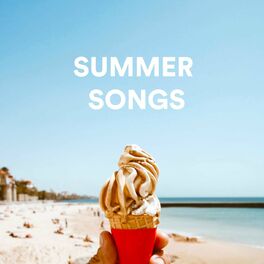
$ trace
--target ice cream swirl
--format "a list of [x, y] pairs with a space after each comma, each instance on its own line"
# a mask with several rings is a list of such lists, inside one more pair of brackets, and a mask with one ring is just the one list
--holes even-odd
[[100, 204], [107, 217], [110, 217], [114, 214], [118, 214], [125, 217], [130, 214], [135, 215], [141, 215], [146, 214], [154, 216], [155, 215], [159, 215], [160, 209], [160, 204], [158, 199], [154, 193], [155, 191], [157, 181], [159, 174], [159, 170], [153, 157], [138, 146], [136, 145], [129, 145], [125, 147], [124, 152], [121, 156], [118, 163], [119, 170], [114, 172], [110, 179], [107, 182], [102, 189], [100, 196]]

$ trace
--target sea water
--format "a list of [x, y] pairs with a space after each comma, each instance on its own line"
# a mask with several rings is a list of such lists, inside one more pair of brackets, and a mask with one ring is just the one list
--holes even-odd
[[[205, 239], [212, 239], [251, 245], [264, 248], [264, 209], [248, 208], [162, 208], [160, 228], [182, 234], [202, 237]], [[162, 198], [161, 202], [240, 202], [264, 202], [264, 198], [185, 198]]]

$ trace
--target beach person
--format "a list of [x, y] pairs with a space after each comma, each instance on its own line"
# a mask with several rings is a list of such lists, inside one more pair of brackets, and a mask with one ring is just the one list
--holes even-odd
[[[100, 249], [99, 247], [97, 254], [87, 263], [90, 264], [118, 264], [118, 255], [116, 247], [112, 236], [110, 232], [104, 231], [103, 231], [100, 236]], [[170, 262], [169, 258], [165, 255], [164, 256], [163, 248], [167, 246], [168, 242], [168, 236], [164, 233], [158, 230], [156, 238], [155, 245], [154, 253], [150, 260], [150, 264], [170, 264]], [[137, 252], [134, 253], [137, 254]]]

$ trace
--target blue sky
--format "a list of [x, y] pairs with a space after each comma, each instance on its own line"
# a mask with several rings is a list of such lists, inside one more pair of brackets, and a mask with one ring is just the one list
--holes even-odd
[[[31, 178], [37, 187], [59, 191], [67, 190], [73, 192], [97, 195], [102, 185], [117, 167], [118, 158], [124, 146], [128, 143], [138, 144], [154, 155], [159, 165], [161, 172], [158, 192], [159, 196], [264, 196], [263, 140], [264, 130], [264, 92], [263, 88], [264, 32], [263, 1], [99, 1], [1, 1], [0, 6], [0, 32], [1, 36], [0, 55], [0, 90], [1, 94], [0, 113], [0, 166], [8, 166], [16, 178]], [[98, 79], [90, 77], [80, 79], [73, 75], [73, 60], [78, 56], [116, 56], [122, 59], [128, 56], [142, 56], [149, 58], [153, 56], [191, 56], [194, 62], [192, 78], [104, 78]], [[182, 111], [127, 110], [113, 111], [106, 109], [96, 112], [88, 108], [88, 92], [96, 87], [105, 91], [115, 88], [123, 89], [150, 90], [158, 88], [168, 91], [177, 88], [184, 90], [186, 106]]]

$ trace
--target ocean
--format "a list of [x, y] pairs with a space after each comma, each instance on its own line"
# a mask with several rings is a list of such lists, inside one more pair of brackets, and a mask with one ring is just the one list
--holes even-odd
[[[211, 239], [250, 245], [256, 247], [260, 247], [264, 248], [264, 209], [250, 208], [203, 208], [182, 207], [178, 208], [162, 208], [160, 228], [170, 232], [175, 232], [180, 234], [200, 237], [203, 239]], [[160, 198], [161, 202], [211, 202], [264, 202], [264, 197], [260, 198], [246, 198], [241, 198]], [[98, 202], [98, 200], [94, 199], [92, 200], [77, 201], [80, 202]]]

